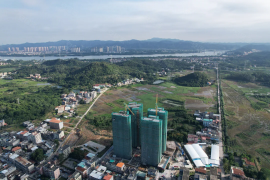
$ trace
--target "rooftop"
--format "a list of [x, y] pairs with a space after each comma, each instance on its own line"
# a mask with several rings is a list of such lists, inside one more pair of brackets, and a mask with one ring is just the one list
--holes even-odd
[[121, 168], [125, 165], [124, 164], [123, 162], [119, 162], [116, 166]]
[[14, 152], [22, 148], [20, 147], [14, 147], [12, 150], [12, 152]]
[[77, 170], [81, 172], [83, 172], [87, 169], [80, 167], [76, 167], [76, 171]]
[[31, 165], [32, 163], [26, 159], [20, 156], [19, 156], [14, 160], [16, 160], [20, 163], [25, 166], [27, 165]]
[[105, 180], [110, 180], [112, 176], [113, 175], [108, 175], [110, 174], [106, 175], [102, 178]]
[[60, 123], [62, 121], [55, 119], [57, 118], [53, 118], [48, 122], [53, 123]]
[[24, 131], [19, 134], [23, 135], [26, 134], [28, 131]]
[[245, 176], [244, 172], [240, 169], [234, 168], [232, 168], [232, 174], [240, 176]]
[[195, 172], [202, 173], [202, 174], [206, 174], [207, 171], [203, 168], [195, 168]]

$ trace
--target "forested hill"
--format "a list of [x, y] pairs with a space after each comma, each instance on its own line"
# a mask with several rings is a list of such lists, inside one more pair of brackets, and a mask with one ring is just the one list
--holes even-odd
[[174, 79], [174, 82], [178, 84], [179, 85], [183, 86], [198, 87], [202, 87], [207, 85], [208, 78], [206, 74], [204, 73], [199, 72], [196, 72], [192, 73], [182, 77], [178, 77]]
[[153, 75], [158, 71], [164, 70], [167, 71], [168, 69], [172, 70], [176, 70], [189, 69], [192, 64], [180, 61], [165, 60], [163, 61], [156, 61], [140, 59], [136, 59], [119, 63], [112, 64], [105, 62], [95, 62], [81, 61], [76, 59], [74, 60], [58, 60], [46, 61], [41, 64], [36, 64], [32, 66], [25, 66], [18, 70], [14, 77], [15, 78], [20, 78], [29, 77], [29, 74], [33, 74], [38, 73], [43, 77], [48, 77], [50, 82], [63, 86], [67, 88], [75, 88], [77, 87], [82, 88], [91, 89], [93, 84], [98, 83], [109, 83], [113, 84], [124, 80], [131, 77], [143, 78], [150, 82], [155, 80], [157, 76]]
[[270, 51], [263, 51], [261, 52], [256, 52], [243, 56], [237, 56], [229, 58], [224, 62], [220, 63], [219, 66], [222, 69], [220, 70], [237, 69], [243, 70], [245, 67], [248, 68], [256, 66], [259, 67], [270, 67]]

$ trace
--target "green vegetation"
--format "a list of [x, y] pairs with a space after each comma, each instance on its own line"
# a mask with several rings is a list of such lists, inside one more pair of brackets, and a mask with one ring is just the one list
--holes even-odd
[[166, 109], [170, 112], [172, 112], [175, 114], [173, 120], [169, 121], [168, 124], [168, 129], [173, 129], [172, 131], [168, 131], [167, 135], [168, 140], [174, 140], [180, 142], [187, 142], [187, 135], [190, 133], [196, 133], [194, 132], [202, 129], [202, 125], [197, 121], [194, 118], [192, 114], [188, 114], [187, 110], [183, 107], [176, 107], [174, 108], [170, 108]]
[[182, 77], [176, 77], [173, 81], [177, 84], [183, 86], [198, 87], [202, 87], [207, 85], [208, 78], [206, 74], [201, 72], [195, 72], [193, 73], [192, 73]]
[[226, 75], [226, 79], [234, 80], [234, 81], [251, 82], [259, 82], [265, 85], [269, 86], [270, 84], [270, 74], [268, 73], [263, 72], [259, 71], [260, 72], [230, 72], [230, 73], [227, 77]]
[[105, 114], [98, 116], [92, 116], [91, 112], [90, 114], [89, 112], [85, 117], [85, 118], [89, 123], [89, 124], [94, 126], [99, 129], [111, 129], [112, 127], [111, 114]]
[[29, 120], [41, 119], [43, 117], [49, 112], [53, 111], [55, 107], [61, 104], [60, 94], [64, 92], [62, 91], [64, 90], [50, 87], [42, 88], [43, 87], [33, 88], [30, 86], [26, 88], [23, 88], [13, 83], [4, 84], [0, 85], [0, 89], [6, 88], [7, 90], [0, 95], [0, 119], [4, 119], [9, 124], [19, 124], [24, 121]]
[[31, 66], [25, 66], [19, 70], [18, 68], [18, 73], [13, 75], [14, 78], [20, 78], [29, 77], [29, 74], [33, 74], [38, 73], [45, 77], [50, 77], [49, 81], [68, 88], [76, 88], [74, 87], [82, 88], [88, 90], [92, 89], [92, 85], [96, 83], [109, 83], [113, 84], [132, 77], [143, 78], [149, 82], [153, 82], [157, 77], [152, 74], [164, 68], [168, 68], [173, 69], [176, 67], [183, 69], [189, 68], [190, 64], [184, 62], [163, 60], [165, 61], [158, 61], [144, 60], [140, 59], [132, 60], [115, 64], [111, 64], [106, 62], [100, 62], [82, 61], [74, 59], [72, 60], [61, 60], [56, 60], [46, 61], [41, 64], [35, 64]]
[[45, 157], [43, 150], [44, 149], [40, 149], [40, 148], [36, 150], [31, 154], [31, 159], [33, 159], [33, 160], [38, 162], [42, 161]]
[[86, 154], [84, 150], [82, 150], [79, 148], [74, 148], [74, 151], [68, 156], [71, 158], [76, 159], [80, 161], [84, 158]]

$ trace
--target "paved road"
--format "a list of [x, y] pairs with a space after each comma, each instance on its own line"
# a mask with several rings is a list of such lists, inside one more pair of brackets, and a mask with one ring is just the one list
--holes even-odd
[[70, 135], [74, 133], [74, 129], [77, 128], [77, 127], [80, 123], [84, 117], [90, 110], [98, 99], [102, 96], [102, 94], [106, 92], [108, 90], [106, 87], [106, 89], [99, 94], [99, 95], [93, 102], [87, 110], [80, 118], [80, 119], [76, 125], [74, 128], [73, 126], [73, 128], [67, 136], [63, 141], [62, 143], [61, 141], [58, 147], [55, 152], [51, 154], [52, 155], [48, 157], [47, 160], [49, 160], [58, 152], [59, 148], [61, 148], [65, 143], [68, 139]]
[[[223, 148], [222, 133], [222, 128], [221, 124], [223, 123], [220, 123], [219, 126], [219, 135], [220, 133], [219, 138], [220, 138], [219, 147], [220, 163], [220, 169], [222, 170], [221, 177], [222, 180], [226, 179], [228, 175], [225, 175], [224, 169], [223, 167], [223, 163], [224, 153]], [[219, 83], [218, 69], [219, 70], [217, 66], [217, 79], [218, 89], [217, 87], [218, 91], [217, 90], [218, 97], [218, 101], [219, 107], [218, 111], [220, 112], [218, 112], [221, 116], [220, 100], [220, 83], [219, 85], [220, 81]]]

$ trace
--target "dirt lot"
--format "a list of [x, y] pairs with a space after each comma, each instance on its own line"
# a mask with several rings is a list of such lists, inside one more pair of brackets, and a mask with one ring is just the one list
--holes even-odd
[[242, 93], [235, 89], [230, 85], [235, 83], [230, 81], [222, 80], [222, 84], [223, 96], [225, 103], [225, 111], [227, 115], [226, 118], [229, 120], [228, 133], [229, 136], [233, 145], [231, 150], [241, 153], [245, 152], [260, 158], [262, 162], [262, 166], [265, 167], [270, 168], [270, 163], [266, 160], [269, 159], [267, 156], [262, 156], [256, 151], [260, 148], [264, 148], [266, 150], [270, 151], [270, 137], [262, 135], [270, 132], [270, 124], [269, 122], [270, 116], [269, 112], [265, 111], [266, 110], [257, 111], [252, 108], [248, 99]]
[[96, 130], [90, 131], [88, 127], [87, 122], [81, 122], [83, 123], [79, 126], [82, 132], [81, 134], [82, 136], [80, 137], [76, 143], [76, 146], [81, 145], [89, 141], [94, 141], [101, 144], [106, 146], [111, 145], [112, 141], [112, 133], [110, 130], [109, 132], [105, 130], [98, 131]]

